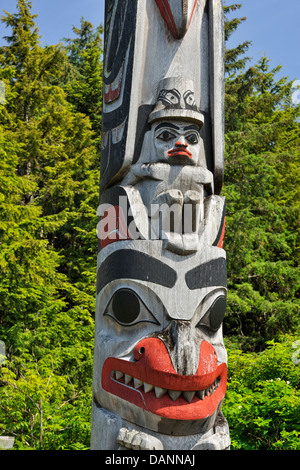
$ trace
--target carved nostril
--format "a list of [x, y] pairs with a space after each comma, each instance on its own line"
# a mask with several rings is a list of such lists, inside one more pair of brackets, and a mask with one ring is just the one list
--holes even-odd
[[143, 345], [143, 341], [142, 341], [138, 344], [137, 344], [134, 350], [134, 358], [137, 362], [138, 361], [144, 357], [145, 357], [146, 349], [145, 351], [145, 346]]

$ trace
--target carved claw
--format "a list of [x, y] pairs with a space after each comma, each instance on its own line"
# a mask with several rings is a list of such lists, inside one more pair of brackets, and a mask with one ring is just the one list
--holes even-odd
[[162, 442], [158, 439], [148, 434], [134, 430], [130, 430], [126, 428], [121, 428], [118, 435], [117, 442], [120, 446], [118, 450], [126, 450], [130, 449], [135, 450], [164, 450]]

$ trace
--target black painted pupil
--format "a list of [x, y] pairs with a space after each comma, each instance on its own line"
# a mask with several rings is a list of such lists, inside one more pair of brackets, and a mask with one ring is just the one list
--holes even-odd
[[171, 138], [171, 134], [167, 131], [164, 131], [162, 134], [162, 138], [163, 140], [167, 140]]
[[138, 318], [140, 311], [140, 303], [138, 298], [133, 291], [124, 289], [117, 291], [114, 295], [112, 305], [113, 312], [115, 316], [118, 321], [125, 324], [129, 324]]
[[198, 142], [197, 136], [195, 134], [191, 134], [189, 137], [189, 140], [192, 144], [193, 142], [193, 144]]
[[212, 329], [215, 330], [219, 329], [220, 326], [223, 321], [225, 315], [226, 307], [226, 297], [222, 296], [215, 301], [215, 302], [211, 308], [210, 313], [210, 324]]

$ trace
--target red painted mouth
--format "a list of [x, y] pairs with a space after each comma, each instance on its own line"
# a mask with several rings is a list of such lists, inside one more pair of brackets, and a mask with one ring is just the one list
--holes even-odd
[[117, 358], [109, 358], [105, 361], [102, 372], [102, 386], [104, 390], [157, 415], [170, 419], [183, 420], [201, 420], [212, 415], [225, 395], [227, 378], [227, 367], [225, 363], [217, 366], [217, 356], [213, 347], [207, 341], [202, 341], [200, 351], [200, 357], [198, 369], [196, 375], [181, 375], [176, 373], [167, 350], [163, 342], [157, 338], [146, 338], [137, 345], [134, 352], [135, 363]]
[[178, 156], [182, 156], [186, 157], [186, 156], [192, 159], [192, 154], [186, 147], [182, 146], [183, 147], [177, 147], [169, 151], [168, 152], [168, 156], [171, 157]]

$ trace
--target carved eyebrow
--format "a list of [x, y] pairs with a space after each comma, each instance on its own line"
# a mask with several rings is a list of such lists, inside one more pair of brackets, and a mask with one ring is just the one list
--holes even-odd
[[167, 127], [172, 128], [176, 130], [180, 130], [181, 129], [177, 126], [171, 123], [167, 122], [164, 122], [160, 124], [155, 128], [155, 131], [160, 130], [158, 129]]
[[171, 288], [175, 285], [177, 278], [176, 271], [159, 260], [141, 252], [133, 250], [120, 250], [113, 253], [105, 259], [98, 271], [97, 282], [97, 295], [109, 282], [119, 279], [130, 279], [150, 282], [161, 285], [165, 287]]
[[185, 274], [186, 283], [190, 290], [193, 290], [201, 288], [216, 286], [222, 286], [227, 287], [227, 273], [226, 260], [223, 258], [218, 258], [206, 263], [196, 267], [190, 271]]

